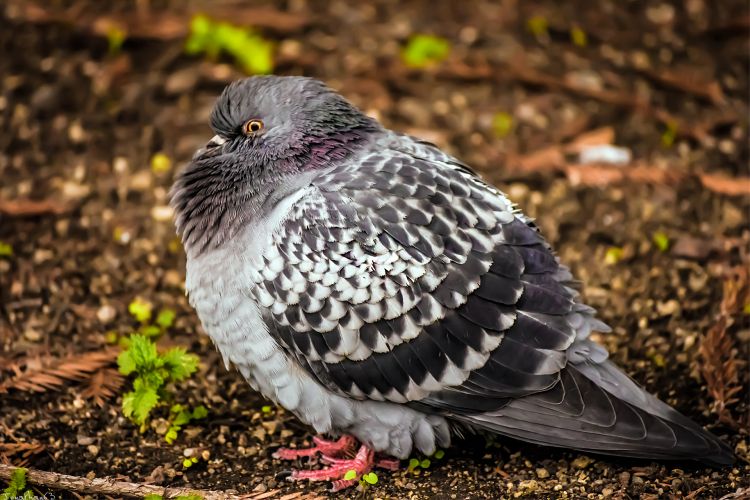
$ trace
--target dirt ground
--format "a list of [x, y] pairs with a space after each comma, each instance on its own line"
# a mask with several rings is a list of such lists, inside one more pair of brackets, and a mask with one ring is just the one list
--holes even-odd
[[[748, 444], [750, 328], [747, 290], [749, 183], [748, 176], [748, 35], [750, 11], [747, 1], [471, 1], [316, 1], [258, 2], [142, 0], [116, 2], [3, 0], [0, 7], [0, 243], [10, 245], [13, 254], [0, 257], [0, 458], [9, 463], [83, 477], [110, 477], [165, 486], [184, 486], [271, 498], [327, 497], [325, 484], [291, 484], [277, 475], [291, 466], [270, 457], [281, 444], [309, 444], [310, 430], [254, 393], [235, 371], [227, 371], [183, 295], [184, 255], [174, 233], [167, 195], [174, 174], [211, 135], [206, 116], [224, 84], [243, 75], [227, 57], [214, 61], [183, 53], [184, 37], [194, 11], [254, 25], [276, 45], [276, 73], [320, 77], [391, 128], [421, 136], [454, 153], [508, 193], [533, 218], [582, 283], [583, 296], [615, 330], [599, 337], [615, 358], [638, 382], [730, 443], [739, 458], [733, 467], [713, 469], [694, 463], [656, 463], [594, 456], [475, 436], [458, 441], [426, 469], [379, 472], [378, 484], [340, 494], [341, 498], [720, 498], [750, 487]], [[164, 426], [169, 408], [160, 408], [150, 427], [143, 433], [120, 412], [124, 386], [100, 406], [84, 392], [93, 383], [84, 376], [36, 392], [12, 387], [12, 378], [86, 353], [105, 351], [115, 334], [126, 335], [137, 326], [127, 307], [137, 297], [177, 312], [175, 325], [162, 343], [182, 345], [201, 356], [200, 373], [176, 389], [178, 403], [207, 406], [210, 416], [189, 425], [170, 446], [157, 431]], [[408, 69], [398, 53], [414, 33], [440, 34], [452, 43], [446, 61], [425, 69]], [[578, 151], [586, 141], [611, 142], [631, 152], [625, 166], [578, 163]], [[150, 159], [160, 151], [172, 160], [164, 171], [154, 171]], [[112, 26], [124, 26], [124, 43], [118, 48]], [[202, 458], [186, 469], [182, 461], [190, 453]], [[727, 405], [722, 412], [716, 402], [723, 390]], [[74, 493], [57, 491], [57, 498], [75, 498]]]

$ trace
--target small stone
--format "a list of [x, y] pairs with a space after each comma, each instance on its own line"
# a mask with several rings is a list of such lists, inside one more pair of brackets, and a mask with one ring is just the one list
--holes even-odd
[[95, 445], [92, 444], [92, 445], [87, 446], [87, 449], [90, 454], [94, 456], [97, 456], [99, 452], [99, 447]]
[[605, 498], [611, 496], [614, 492], [614, 490], [610, 488], [604, 488], [601, 493]]
[[572, 461], [571, 464], [574, 467], [578, 469], [584, 469], [588, 467], [592, 462], [592, 459], [587, 456], [583, 455], [581, 455]]
[[116, 311], [114, 307], [108, 304], [101, 306], [97, 311], [97, 318], [100, 322], [105, 324], [110, 322], [114, 319], [116, 315]]
[[548, 469], [542, 468], [537, 468], [536, 470], [536, 474], [540, 479], [544, 479], [549, 477], [549, 471], [546, 470]]
[[28, 324], [24, 330], [23, 335], [25, 339], [31, 342], [39, 342], [42, 338], [42, 333], [36, 327], [36, 325]]

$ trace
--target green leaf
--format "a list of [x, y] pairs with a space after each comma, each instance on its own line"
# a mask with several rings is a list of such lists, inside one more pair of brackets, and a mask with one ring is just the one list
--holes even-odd
[[494, 132], [497, 137], [502, 138], [508, 135], [512, 131], [513, 127], [513, 117], [509, 113], [503, 112], [499, 112], [494, 115], [492, 123], [492, 127]]
[[413, 470], [417, 468], [420, 464], [420, 461], [416, 458], [412, 458], [409, 460], [409, 464], [408, 468], [409, 470]]
[[618, 263], [622, 258], [624, 253], [622, 248], [618, 247], [609, 247], [605, 254], [604, 262], [608, 265], [613, 265]]
[[121, 352], [118, 356], [117, 361], [119, 372], [124, 375], [128, 375], [132, 373], [136, 370], [136, 363], [130, 351], [126, 350]]
[[172, 423], [175, 426], [180, 427], [190, 422], [192, 418], [192, 413], [188, 411], [182, 410], [175, 417]]
[[152, 409], [158, 404], [159, 398], [156, 388], [144, 383], [140, 377], [134, 381], [134, 390], [125, 394], [123, 398], [123, 414], [128, 418], [138, 424], [144, 424]]
[[156, 319], [156, 323], [160, 326], [165, 329], [169, 328], [173, 325], [176, 314], [174, 310], [170, 309], [164, 309], [159, 312]]
[[36, 496], [32, 490], [27, 490], [23, 493], [22, 498], [24, 500], [36, 500], [37, 497]]
[[172, 161], [167, 155], [162, 152], [158, 152], [152, 156], [150, 164], [151, 170], [155, 173], [159, 174], [167, 172], [171, 169]]
[[12, 257], [13, 255], [13, 248], [11, 244], [0, 241], [0, 257]]
[[194, 462], [189, 458], [185, 458], [182, 462], [182, 464], [184, 468], [188, 468], [192, 466], [195, 462]]
[[526, 25], [528, 31], [538, 38], [548, 36], [548, 23], [546, 19], [542, 16], [533, 16], [527, 20]]
[[144, 497], [144, 500], [163, 500], [163, 499], [162, 495], [154, 494], [149, 494]]
[[139, 334], [151, 338], [155, 338], [160, 336], [163, 332], [161, 328], [155, 325], [146, 325], [141, 326], [138, 330]]
[[127, 36], [126, 32], [119, 27], [112, 25], [106, 32], [106, 36], [108, 43], [108, 50], [110, 55], [114, 55], [118, 53]]
[[26, 475], [27, 469], [23, 468], [15, 468], [12, 473], [7, 487], [0, 496], [2, 500], [10, 499], [14, 500], [21, 495], [26, 486]]
[[419, 464], [421, 468], [426, 469], [430, 467], [431, 463], [430, 459], [426, 458], [425, 458]]
[[140, 298], [137, 297], [129, 304], [128, 309], [129, 313], [139, 322], [144, 323], [150, 320], [152, 312], [152, 307], [153, 307], [151, 303]]
[[661, 137], [661, 141], [664, 148], [669, 148], [673, 145], [677, 135], [677, 124], [671, 120], [666, 126], [666, 128]]
[[261, 409], [263, 413], [269, 413], [272, 411], [272, 407], [269, 405], [264, 405]]
[[369, 473], [364, 475], [363, 478], [365, 482], [372, 485], [376, 484], [378, 481], [378, 477], [376, 473], [372, 472]]
[[202, 496], [197, 494], [191, 494], [189, 495], [180, 495], [175, 498], [175, 500], [204, 500]]
[[178, 437], [178, 433], [180, 429], [175, 426], [171, 426], [167, 431], [165, 434], [165, 440], [168, 444], [172, 444], [177, 438]]
[[406, 47], [402, 50], [401, 55], [403, 62], [408, 66], [414, 68], [422, 68], [440, 63], [447, 58], [450, 52], [451, 48], [450, 42], [444, 38], [432, 35], [418, 34], [411, 37], [407, 43]]
[[198, 369], [199, 359], [196, 355], [187, 353], [185, 349], [181, 347], [175, 347], [164, 353], [161, 358], [162, 359], [171, 379], [175, 381], [180, 381], [187, 378]]
[[346, 472], [344, 476], [344, 480], [351, 480], [355, 479], [357, 475], [356, 470], [352, 469]]
[[127, 352], [129, 352], [135, 365], [137, 371], [141, 373], [145, 371], [163, 365], [159, 357], [156, 346], [154, 342], [146, 336], [135, 334], [130, 336]]
[[445, 454], [446, 453], [442, 450], [437, 450], [434, 454], [434, 458], [438, 459], [438, 460], [443, 458]]
[[206, 407], [202, 405], [200, 405], [193, 409], [192, 416], [193, 419], [202, 419], [208, 416], [208, 411]]
[[670, 241], [668, 236], [664, 232], [658, 231], [652, 235], [652, 240], [654, 244], [661, 252], [665, 252], [669, 249], [670, 245]]
[[581, 47], [585, 47], [588, 42], [586, 33], [578, 26], [575, 26], [571, 29], [570, 34], [571, 40], [574, 45]]

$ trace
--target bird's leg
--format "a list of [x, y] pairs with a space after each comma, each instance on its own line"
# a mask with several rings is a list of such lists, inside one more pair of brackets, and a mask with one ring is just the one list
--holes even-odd
[[274, 458], [285, 460], [292, 460], [302, 457], [308, 457], [320, 454], [324, 457], [338, 457], [353, 454], [357, 440], [351, 436], [347, 435], [342, 435], [339, 439], [334, 441], [325, 439], [318, 437], [313, 437], [314, 446], [309, 448], [296, 449], [288, 448], [281, 448], [273, 454]]
[[[289, 480], [331, 481], [333, 492], [355, 485], [360, 478], [374, 467], [390, 470], [397, 470], [399, 466], [399, 461], [393, 458], [375, 457], [375, 453], [369, 446], [362, 444], [356, 454], [353, 453], [356, 441], [353, 437], [345, 435], [335, 441], [329, 441], [314, 436], [315, 447], [303, 449], [281, 449], [274, 453], [274, 458], [291, 460], [296, 458], [320, 454], [322, 462], [329, 466], [319, 470], [292, 470]], [[354, 471], [356, 477], [349, 479], [344, 478], [349, 471]]]

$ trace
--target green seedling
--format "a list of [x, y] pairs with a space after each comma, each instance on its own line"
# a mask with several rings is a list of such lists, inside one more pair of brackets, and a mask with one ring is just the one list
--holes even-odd
[[159, 174], [165, 173], [170, 170], [172, 165], [172, 161], [169, 156], [161, 152], [160, 152], [153, 155], [150, 163], [152, 172]]
[[666, 148], [670, 148], [674, 143], [676, 139], [677, 135], [677, 123], [670, 121], [666, 126], [666, 128], [662, 134], [661, 139], [662, 146]]
[[0, 241], [0, 257], [12, 257], [13, 255], [13, 248], [11, 244]]
[[548, 31], [548, 23], [546, 19], [542, 16], [533, 16], [527, 20], [526, 25], [527, 30], [533, 35], [537, 38], [545, 38], [549, 36]]
[[127, 347], [118, 357], [118, 365], [120, 373], [127, 376], [132, 374], [136, 376], [133, 382], [133, 390], [125, 394], [123, 398], [123, 414], [135, 423], [140, 425], [143, 432], [146, 428], [145, 424], [152, 410], [165, 400], [172, 399], [172, 395], [167, 389], [167, 384], [185, 380], [197, 370], [199, 361], [196, 355], [187, 353], [183, 347], [174, 347], [161, 354], [157, 350], [156, 344], [149, 337], [138, 334], [132, 334], [127, 341]]
[[261, 409], [262, 413], [266, 414], [270, 414], [272, 410], [272, 407], [268, 405], [264, 405]]
[[500, 138], [506, 137], [513, 129], [514, 124], [512, 115], [506, 112], [499, 112], [494, 115], [492, 123], [492, 128], [496, 136]]
[[618, 263], [622, 258], [624, 253], [622, 248], [613, 246], [608, 248], [605, 254], [604, 260], [605, 264], [610, 265], [614, 265]]
[[182, 462], [183, 468], [189, 468], [198, 463], [199, 459], [196, 457], [188, 457], [190, 458], [185, 458]]
[[129, 313], [140, 323], [146, 323], [151, 319], [153, 306], [151, 303], [143, 299], [137, 297], [129, 304], [128, 309]]
[[374, 472], [370, 472], [365, 474], [362, 476], [362, 484], [363, 486], [370, 485], [375, 485], [378, 481], [378, 477], [376, 473]]
[[586, 33], [578, 26], [574, 26], [570, 31], [570, 37], [573, 44], [580, 47], [585, 47], [588, 42]]
[[352, 469], [351, 469], [347, 471], [344, 476], [344, 480], [353, 480], [355, 479], [357, 475], [356, 470]]
[[661, 252], [665, 252], [669, 249], [670, 245], [670, 241], [668, 236], [664, 232], [658, 231], [653, 234], [652, 239], [654, 244]]
[[185, 45], [185, 52], [190, 55], [204, 54], [211, 59], [215, 60], [225, 53], [233, 57], [235, 61], [242, 70], [249, 74], [267, 74], [273, 71], [273, 57], [274, 45], [250, 28], [236, 26], [228, 23], [215, 21], [204, 15], [197, 15], [191, 20], [190, 33]]
[[451, 48], [450, 42], [444, 38], [432, 35], [419, 34], [411, 37], [407, 43], [406, 47], [402, 50], [401, 55], [404, 64], [413, 68], [423, 68], [438, 64], [447, 58], [450, 52]]
[[119, 53], [122, 46], [127, 37], [126, 31], [117, 26], [113, 25], [107, 29], [106, 33], [106, 37], [108, 44], [108, 51], [110, 55], [115, 55]]
[[20, 499], [27, 500], [31, 500], [35, 498], [34, 493], [30, 490], [26, 490], [26, 475], [27, 469], [23, 468], [17, 468], [13, 470], [7, 486], [0, 495], [0, 500], [15, 500]]
[[191, 411], [179, 404], [175, 404], [170, 409], [170, 425], [165, 434], [165, 440], [168, 444], [172, 444], [177, 438], [179, 432], [185, 424], [186, 425], [192, 421], [204, 418], [208, 415], [207, 409], [203, 405], [198, 406]]

